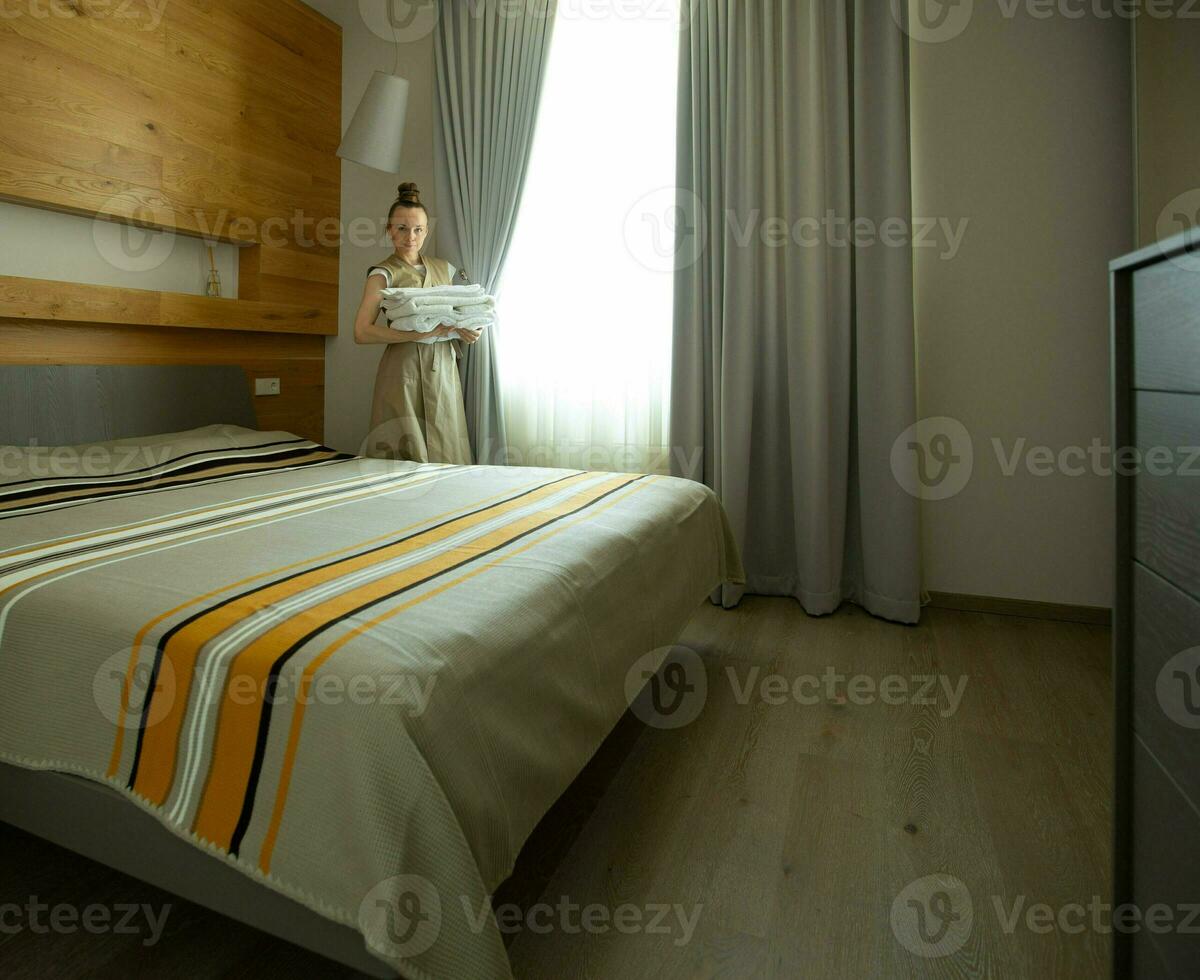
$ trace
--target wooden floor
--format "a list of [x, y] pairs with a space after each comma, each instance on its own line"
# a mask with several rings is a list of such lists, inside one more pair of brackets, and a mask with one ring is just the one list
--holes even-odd
[[[1042, 903], [1054, 911], [1108, 899], [1109, 881], [1110, 751], [1108, 631], [1097, 627], [930, 609], [918, 628], [882, 623], [851, 607], [822, 620], [809, 618], [790, 600], [749, 599], [735, 612], [704, 607], [681, 640], [704, 657], [709, 691], [697, 720], [673, 731], [626, 722], [536, 834], [496, 902], [543, 905], [534, 925], [568, 923], [543, 935], [522, 929], [508, 936], [514, 973], [521, 980], [716, 978], [1106, 977], [1108, 936], [1090, 928], [1043, 931], [1029, 929], [1023, 912]], [[203, 910], [175, 900], [161, 943], [144, 950], [140, 937], [0, 935], [0, 974], [9, 977], [347, 977], [346, 971]], [[0, 828], [0, 905], [35, 894], [49, 902], [171, 902], [163, 893], [9, 829]], [[879, 682], [891, 675], [888, 705], [859, 688], [813, 704], [743, 692], [750, 679], [823, 677], [830, 670]], [[630, 908], [625, 930], [576, 931], [579, 914], [547, 911], [596, 904], [609, 911]], [[925, 675], [945, 679], [952, 691], [966, 678], [956, 711], [940, 680], [936, 704], [917, 703]], [[662, 909], [670, 910], [653, 932], [642, 927]]]

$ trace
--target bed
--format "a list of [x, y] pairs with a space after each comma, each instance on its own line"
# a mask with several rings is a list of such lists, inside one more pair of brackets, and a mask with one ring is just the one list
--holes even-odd
[[[703, 598], [742, 573], [721, 506], [707, 487], [666, 477], [523, 468], [443, 466], [358, 458], [283, 432], [258, 432], [235, 377], [215, 368], [137, 369], [0, 369], [8, 412], [0, 472], [0, 818], [376, 976], [465, 980], [511, 976], [489, 901], [535, 825], [600, 745]], [[45, 448], [73, 431], [96, 435], [97, 418], [111, 438], [66, 450]], [[46, 382], [75, 395], [45, 399]], [[184, 430], [155, 435], [165, 417]]]

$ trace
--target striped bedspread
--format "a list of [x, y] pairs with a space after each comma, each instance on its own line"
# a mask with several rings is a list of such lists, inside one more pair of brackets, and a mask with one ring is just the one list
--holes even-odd
[[175, 833], [269, 887], [362, 932], [367, 949], [408, 977], [463, 980], [511, 975], [487, 897], [509, 872], [524, 840], [627, 708], [626, 673], [644, 653], [672, 642], [702, 599], [719, 583], [742, 575], [723, 512], [710, 490], [690, 482], [662, 477], [539, 469], [423, 465], [348, 457], [291, 435], [217, 426], [175, 435], [49, 452], [0, 447], [0, 761], [72, 773], [115, 787]]

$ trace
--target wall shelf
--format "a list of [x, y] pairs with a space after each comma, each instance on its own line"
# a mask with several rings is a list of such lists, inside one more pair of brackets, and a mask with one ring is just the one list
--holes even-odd
[[337, 334], [337, 309], [238, 299], [216, 298], [197, 295], [5, 276], [0, 276], [0, 319], [46, 321], [66, 323], [142, 326], [326, 335]]

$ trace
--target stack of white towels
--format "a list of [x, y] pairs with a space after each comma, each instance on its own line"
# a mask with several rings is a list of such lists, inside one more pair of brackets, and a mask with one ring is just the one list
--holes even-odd
[[[391, 329], [429, 334], [442, 324], [481, 332], [495, 324], [495, 300], [479, 285], [454, 285], [422, 288], [389, 288], [382, 290], [382, 305]], [[415, 341], [426, 345], [456, 338], [455, 336], [439, 336]]]

